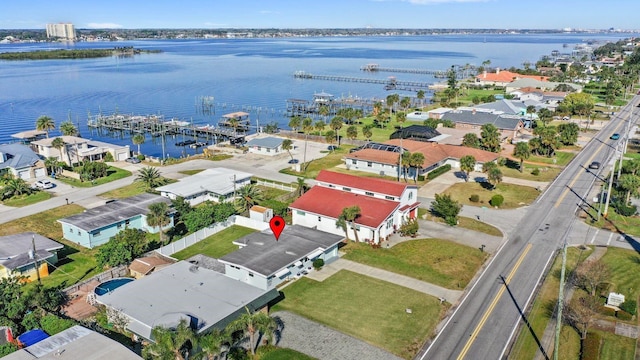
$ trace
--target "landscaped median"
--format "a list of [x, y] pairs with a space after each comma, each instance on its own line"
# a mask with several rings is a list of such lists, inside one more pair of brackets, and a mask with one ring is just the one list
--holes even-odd
[[111, 166], [107, 168], [107, 176], [96, 179], [92, 181], [82, 181], [75, 179], [64, 177], [59, 177], [58, 180], [72, 186], [79, 187], [91, 187], [104, 184], [110, 182], [124, 178], [132, 175], [132, 172], [116, 167]]

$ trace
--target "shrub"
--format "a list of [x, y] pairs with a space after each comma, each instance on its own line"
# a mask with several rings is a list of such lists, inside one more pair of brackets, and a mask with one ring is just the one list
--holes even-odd
[[601, 338], [599, 334], [590, 332], [587, 335], [586, 339], [583, 340], [582, 344], [581, 359], [584, 360], [599, 359], [600, 351]]
[[616, 314], [615, 315], [615, 310], [611, 308], [605, 306], [601, 306], [599, 309], [599, 313], [606, 316], [610, 316], [614, 317]]
[[504, 200], [504, 198], [502, 195], [498, 194], [497, 194], [493, 196], [492, 197], [489, 202], [492, 206], [498, 207], [503, 204]]
[[140, 160], [142, 161], [145, 160], [145, 155], [141, 154], [138, 154], [136, 157]]
[[541, 173], [540, 172], [539, 168], [536, 168], [532, 170], [531, 173], [532, 175], [537, 176]]
[[1, 345], [0, 346], [0, 357], [3, 357], [12, 353], [18, 350], [19, 349], [17, 345], [10, 343], [6, 343]]
[[425, 180], [425, 176], [423, 175], [418, 175], [417, 180], [419, 181], [423, 181]]
[[625, 204], [623, 200], [616, 200], [611, 203], [611, 206], [614, 208], [615, 212], [622, 216], [626, 216], [627, 217], [635, 215], [637, 211], [637, 207], [635, 205], [631, 205], [629, 206]]
[[620, 304], [619, 308], [632, 315], [635, 315], [637, 310], [637, 302], [634, 300], [626, 300], [626, 301], [621, 304]]
[[113, 155], [109, 152], [107, 152], [103, 159], [104, 162], [113, 162], [114, 160]]
[[319, 258], [313, 261], [313, 266], [315, 270], [320, 270], [324, 265], [325, 264], [323, 259]]
[[414, 236], [418, 233], [419, 227], [418, 223], [416, 219], [410, 219], [410, 220], [402, 224], [400, 228], [400, 232], [402, 236]]
[[56, 334], [69, 328], [76, 325], [74, 321], [69, 319], [64, 319], [59, 317], [55, 315], [50, 314], [43, 317], [40, 322], [42, 328], [47, 334], [52, 335]]
[[432, 171], [427, 174], [427, 179], [431, 180], [451, 170], [451, 165], [449, 164], [447, 164], [440, 167], [439, 167]]
[[507, 159], [506, 158], [501, 156], [502, 157], [498, 157], [498, 160], [497, 158], [496, 163], [500, 166], [505, 166], [507, 162]]
[[480, 201], [479, 195], [475, 194], [472, 194], [469, 199], [472, 202], [476, 203]]
[[621, 320], [625, 321], [629, 321], [633, 319], [633, 315], [625, 311], [621, 310], [616, 312], [616, 317]]

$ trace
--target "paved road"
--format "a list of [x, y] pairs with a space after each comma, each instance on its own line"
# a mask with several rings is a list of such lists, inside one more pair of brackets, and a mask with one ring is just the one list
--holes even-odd
[[[500, 359], [504, 357], [517, 326], [521, 321], [521, 314], [527, 306], [546, 266], [555, 252], [574, 228], [579, 228], [580, 224], [575, 224], [577, 206], [589, 195], [590, 188], [599, 176], [607, 173], [608, 169], [600, 168], [595, 174], [586, 168], [591, 161], [597, 161], [607, 165], [615, 151], [616, 141], [608, 140], [612, 132], [622, 133], [627, 115], [638, 100], [637, 96], [623, 111], [605, 126], [604, 130], [587, 145], [529, 209], [507, 241], [490, 262], [485, 271], [471, 287], [466, 296], [446, 321], [433, 343], [427, 345], [417, 354], [417, 359]], [[626, 239], [634, 244], [632, 239]]]

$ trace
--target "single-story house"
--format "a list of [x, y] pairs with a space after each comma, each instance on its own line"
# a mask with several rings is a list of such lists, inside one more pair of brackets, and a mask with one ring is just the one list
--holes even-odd
[[500, 70], [498, 67], [494, 73], [489, 73], [486, 71], [480, 74], [475, 77], [475, 83], [478, 85], [506, 86], [511, 83], [517, 80], [522, 79], [534, 79], [541, 82], [545, 82], [549, 80], [547, 76], [533, 75], [525, 75], [504, 70]]
[[[108, 242], [110, 238], [126, 228], [140, 229], [153, 233], [159, 232], [159, 228], [149, 226], [146, 221], [146, 217], [149, 210], [149, 205], [160, 202], [171, 203], [168, 198], [146, 193], [131, 197], [117, 200], [95, 208], [86, 210], [82, 213], [57, 220], [61, 223], [64, 238], [85, 247], [92, 248]], [[169, 213], [170, 223], [163, 230], [173, 228], [173, 213]]]
[[[48, 238], [32, 232], [16, 234], [0, 237], [0, 278], [7, 278], [15, 275], [28, 277], [29, 280], [36, 280], [39, 274], [41, 278], [49, 275], [49, 271], [48, 264], [56, 264], [58, 260], [57, 253], [65, 247], [57, 242]], [[38, 268], [36, 273], [36, 260], [38, 264]], [[35, 243], [35, 253], [32, 251]]]
[[[402, 140], [402, 147], [404, 151], [415, 152], [421, 152], [424, 156], [425, 160], [421, 169], [418, 169], [418, 175], [426, 173], [440, 166], [449, 164], [454, 168], [460, 168], [459, 159], [466, 155], [472, 155], [476, 160], [476, 170], [481, 171], [483, 163], [487, 162], [494, 161], [499, 157], [499, 154], [469, 147], [431, 142], [424, 142], [409, 140]], [[345, 162], [348, 169], [364, 171], [379, 174], [383, 173], [389, 176], [398, 176], [400, 169], [398, 167], [399, 153], [390, 151], [371, 149], [361, 150], [345, 155]], [[400, 147], [400, 139], [393, 139], [384, 143], [391, 146]], [[408, 177], [415, 175], [414, 169], [410, 169]]]
[[113, 340], [106, 336], [78, 325], [72, 327], [38, 342], [35, 344], [14, 352], [2, 358], [4, 360], [65, 359], [102, 360], [110, 360], [114, 359], [125, 360], [141, 360], [142, 358], [117, 341]]
[[377, 244], [385, 240], [404, 223], [409, 219], [417, 217], [417, 209], [419, 205], [417, 198], [417, 186], [409, 184], [373, 178], [366, 178], [322, 170], [316, 179], [317, 184], [289, 206], [292, 211], [292, 223], [316, 229], [338, 235], [345, 235], [345, 229], [339, 226], [337, 222], [343, 209], [352, 206], [358, 206], [362, 212], [355, 220], [355, 225], [347, 225], [348, 238], [362, 241]]
[[402, 128], [394, 132], [390, 135], [390, 139], [410, 139], [418, 141], [428, 141], [437, 137], [442, 134], [432, 127], [420, 125], [410, 125], [410, 126]]
[[21, 144], [27, 145], [36, 140], [42, 139], [46, 137], [47, 133], [46, 131], [38, 130], [27, 130], [29, 131], [25, 131], [13, 134], [10, 136], [12, 137], [19, 140]]
[[428, 118], [430, 118], [438, 120], [442, 119], [443, 114], [453, 110], [452, 108], [441, 107], [441, 108], [432, 109], [427, 112], [428, 116]]
[[221, 167], [217, 168], [207, 169], [199, 173], [184, 178], [177, 182], [156, 188], [162, 196], [173, 200], [178, 197], [182, 197], [193, 206], [206, 201], [212, 201], [216, 202], [232, 200], [236, 191], [241, 188], [251, 183], [252, 174]]
[[18, 178], [26, 180], [33, 179], [46, 176], [47, 174], [43, 159], [26, 145], [16, 143], [11, 144], [4, 144], [0, 145], [0, 175], [4, 173], [9, 173]]
[[115, 161], [122, 161], [130, 156], [129, 146], [121, 146], [98, 141], [90, 140], [74, 136], [58, 136], [64, 140], [65, 146], [61, 149], [55, 148], [52, 144], [57, 137], [51, 137], [30, 142], [33, 149], [39, 154], [46, 158], [51, 157], [57, 158], [59, 161], [63, 161], [70, 166], [75, 163], [85, 160], [90, 160], [94, 161], [103, 159], [110, 152]]
[[277, 241], [270, 229], [245, 236], [233, 242], [241, 248], [222, 257], [218, 260], [225, 265], [225, 275], [264, 290], [273, 289], [282, 282], [299, 275], [310, 268], [314, 260], [319, 258], [328, 263], [338, 258], [338, 244], [343, 241], [345, 235], [335, 235], [311, 228], [298, 225], [285, 226]]
[[133, 260], [129, 266], [130, 275], [137, 279], [150, 274], [154, 271], [158, 270], [173, 263], [174, 262], [167, 258], [160, 256], [147, 256], [145, 257], [137, 258]]
[[283, 153], [282, 144], [284, 139], [276, 137], [260, 137], [258, 138], [254, 138], [248, 141], [245, 145], [247, 146], [250, 153], [273, 156]]
[[174, 327], [183, 319], [187, 320], [191, 327], [199, 334], [208, 332], [212, 329], [222, 329], [246, 310], [257, 311], [267, 306], [269, 302], [277, 298], [279, 294], [276, 289], [265, 290], [231, 278], [221, 273], [198, 266], [185, 261], [180, 261], [137, 280], [129, 282], [103, 295], [96, 295], [96, 301], [126, 319], [126, 329], [139, 337], [153, 342], [151, 331], [155, 326]]
[[524, 126], [527, 117], [520, 115], [507, 115], [500, 111], [489, 109], [477, 108], [479, 109], [458, 109], [444, 114], [443, 119], [454, 122], [456, 129], [479, 129], [486, 124], [492, 124], [497, 127], [501, 134], [502, 138], [514, 138]]
[[509, 93], [513, 91], [518, 89], [531, 87], [540, 89], [544, 91], [551, 91], [555, 89], [558, 85], [564, 84], [569, 86], [573, 88], [575, 92], [582, 92], [583, 87], [572, 83], [566, 83], [546, 81], [541, 81], [534, 78], [523, 78], [512, 82], [505, 87], [506, 92]]

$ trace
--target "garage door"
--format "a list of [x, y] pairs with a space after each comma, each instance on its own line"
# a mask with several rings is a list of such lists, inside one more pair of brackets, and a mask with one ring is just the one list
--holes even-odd
[[36, 178], [41, 177], [45, 177], [46, 175], [46, 173], [45, 168], [38, 168], [36, 169], [35, 170], [35, 174]]
[[22, 179], [26, 180], [30, 179], [30, 174], [29, 170], [23, 170], [18, 172], [18, 177]]
[[128, 158], [128, 154], [126, 153], [120, 153], [119, 152], [117, 161], [123, 161], [127, 159]]

